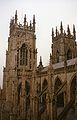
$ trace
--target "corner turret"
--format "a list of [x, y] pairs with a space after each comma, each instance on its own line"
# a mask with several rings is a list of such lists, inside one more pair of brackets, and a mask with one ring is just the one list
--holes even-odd
[[16, 9], [15, 16], [15, 24], [17, 24], [17, 18], [18, 20], [17, 16], [18, 18], [17, 14], [17, 10]]
[[40, 55], [40, 62], [39, 60], [38, 70], [42, 70], [43, 69], [42, 58]]
[[70, 35], [71, 35], [69, 25], [67, 27], [67, 34]]
[[26, 24], [26, 15], [25, 13], [24, 20], [24, 27]]
[[73, 32], [74, 40], [76, 40], [76, 34], [75, 25], [73, 23]]
[[62, 20], [61, 22], [60, 29], [61, 35], [63, 33], [63, 29]]
[[33, 30], [35, 33], [35, 23], [36, 25], [35, 19], [35, 15], [33, 15]]

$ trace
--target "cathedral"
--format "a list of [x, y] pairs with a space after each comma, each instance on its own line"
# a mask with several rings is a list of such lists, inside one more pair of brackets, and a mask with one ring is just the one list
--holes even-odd
[[37, 54], [38, 52], [36, 46], [36, 37], [35, 30], [36, 26], [35, 15], [33, 15], [33, 21], [29, 23], [27, 22], [26, 15], [24, 17], [24, 21], [23, 25], [19, 23], [18, 24], [18, 20], [17, 9], [15, 15], [10, 21], [10, 27], [8, 41], [8, 49], [6, 52], [6, 66], [4, 67], [3, 74], [3, 88], [0, 92], [0, 120], [77, 120], [77, 53], [76, 34], [75, 25], [73, 25], [73, 31], [71, 32], [68, 24], [67, 29], [67, 31], [65, 31], [61, 22], [60, 26], [60, 30], [57, 29], [57, 26], [55, 32], [53, 28], [52, 29], [52, 42], [49, 63], [47, 66], [43, 66], [42, 59], [42, 57], [40, 57], [39, 65], [37, 65]]

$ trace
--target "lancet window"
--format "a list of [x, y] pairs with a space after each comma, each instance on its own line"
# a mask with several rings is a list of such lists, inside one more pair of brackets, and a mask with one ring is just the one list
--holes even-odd
[[28, 63], [28, 49], [26, 45], [24, 43], [20, 49], [20, 65], [27, 65]]

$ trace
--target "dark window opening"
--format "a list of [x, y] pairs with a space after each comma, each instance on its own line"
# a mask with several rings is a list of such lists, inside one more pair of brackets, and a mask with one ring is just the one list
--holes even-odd
[[18, 105], [20, 102], [20, 96], [22, 87], [22, 83], [20, 83], [18, 87]]
[[56, 55], [57, 59], [57, 64], [59, 61], [59, 51], [57, 51]]
[[24, 44], [23, 44], [20, 50], [20, 65], [27, 65], [28, 63], [28, 50], [26, 45]]
[[71, 92], [70, 97], [71, 95], [71, 99], [75, 99], [76, 86], [76, 76], [75, 76], [72, 81], [71, 84]]
[[55, 93], [59, 88], [61, 84], [62, 84], [59, 78], [58, 77], [55, 83]]
[[72, 58], [72, 53], [70, 49], [67, 51], [67, 60], [73, 59]]
[[42, 104], [46, 104], [46, 93], [44, 93], [42, 97]]
[[30, 85], [26, 80], [25, 85], [26, 96], [27, 95], [31, 94], [30, 93]]
[[30, 60], [31, 58], [31, 48], [30, 50]]
[[46, 79], [45, 78], [42, 86], [42, 89], [45, 89], [46, 88], [48, 84]]
[[61, 94], [57, 96], [57, 107], [64, 107], [64, 94], [62, 92]]

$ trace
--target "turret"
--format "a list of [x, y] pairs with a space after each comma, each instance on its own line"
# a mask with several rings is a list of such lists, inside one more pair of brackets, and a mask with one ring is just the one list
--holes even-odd
[[61, 35], [63, 33], [63, 29], [62, 20], [61, 22], [60, 29]]
[[33, 15], [33, 30], [35, 33], [35, 22], [36, 24], [35, 19], [35, 15]]
[[40, 60], [39, 64], [42, 65], [42, 57], [40, 55]]
[[32, 29], [31, 20], [30, 21], [30, 31]]
[[15, 16], [15, 24], [17, 24], [17, 18], [18, 20], [17, 15], [17, 11], [16, 9]]
[[67, 28], [67, 32], [69, 36], [70, 34], [70, 29], [68, 24]]
[[26, 25], [26, 15], [25, 13], [24, 20], [24, 25]]
[[73, 25], [73, 32], [74, 40], [76, 40], [76, 34], [75, 25]]
[[39, 62], [38, 69], [41, 70], [43, 69], [42, 58], [40, 55], [40, 61]]
[[52, 27], [52, 41], [54, 37], [54, 31]]
[[56, 38], [58, 35], [58, 31], [56, 26]]

